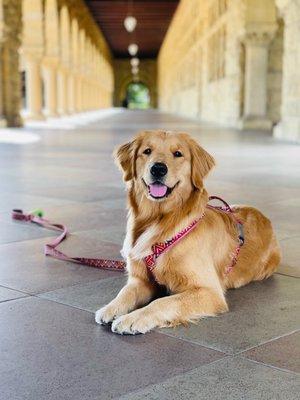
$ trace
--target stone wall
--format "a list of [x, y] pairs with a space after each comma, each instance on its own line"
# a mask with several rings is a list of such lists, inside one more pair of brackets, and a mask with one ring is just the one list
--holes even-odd
[[299, 66], [300, 60], [300, 0], [275, 0], [284, 22], [284, 46], [283, 69], [282, 95], [281, 120], [274, 130], [275, 136], [281, 139], [300, 142], [300, 70]]
[[284, 24], [282, 19], [278, 19], [278, 29], [274, 38], [270, 46], [269, 55], [268, 69], [267, 92], [268, 99], [267, 110], [267, 114], [270, 120], [275, 124], [279, 122], [281, 118], [282, 89], [282, 80], [283, 58], [283, 42]]
[[282, 67], [282, 48], [283, 24], [277, 33], [277, 14], [274, 0], [240, 0], [181, 0], [160, 51], [158, 62], [159, 84], [159, 105], [162, 110], [174, 112], [227, 126], [249, 129], [270, 129], [280, 118]]
[[[122, 105], [122, 102], [126, 96], [126, 92], [128, 84], [132, 82], [133, 78], [131, 70], [130, 59], [114, 59], [114, 80], [115, 84], [114, 93], [114, 106], [118, 107]], [[150, 95], [150, 104], [153, 109], [157, 106], [157, 65], [156, 60], [150, 59], [141, 59], [139, 67], [139, 74], [137, 79], [148, 87]]]

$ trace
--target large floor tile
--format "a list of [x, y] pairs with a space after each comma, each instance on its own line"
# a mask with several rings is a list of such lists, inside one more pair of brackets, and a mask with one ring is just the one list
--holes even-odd
[[256, 361], [261, 362], [272, 365], [279, 368], [286, 369], [296, 372], [300, 373], [300, 331], [297, 332], [270, 342], [255, 348], [243, 353], [243, 356], [252, 359]]
[[[121, 209], [117, 208], [110, 212], [106, 207], [102, 207], [101, 200], [96, 202], [70, 204], [52, 207], [40, 207], [44, 212], [44, 217], [53, 222], [59, 223], [67, 225], [70, 232], [82, 230], [89, 230], [94, 229], [109, 230], [112, 228], [119, 228], [121, 232], [125, 229], [126, 221], [126, 214], [125, 209]], [[0, 215], [1, 219], [7, 223], [15, 224], [13, 226], [32, 226], [31, 224], [19, 222], [11, 221], [11, 215], [7, 213], [1, 213]]]
[[27, 296], [26, 295], [26, 294], [1, 286], [0, 287], [0, 302], [11, 300], [23, 297]]
[[27, 224], [12, 222], [13, 223], [1, 221], [0, 228], [0, 245], [3, 244], [39, 238], [48, 237], [52, 235], [55, 236], [55, 233], [44, 229], [38, 229], [36, 225], [25, 223]]
[[10, 193], [9, 192], [5, 193], [2, 192], [0, 198], [0, 213], [6, 213], [10, 215], [12, 209], [16, 208], [25, 210], [23, 212], [29, 212], [38, 208], [49, 207], [58, 207], [64, 204], [69, 204], [74, 203], [74, 201], [41, 196], [34, 196], [30, 194]]
[[[59, 260], [44, 256], [44, 244], [50, 241], [53, 238], [47, 238], [7, 244], [0, 246], [0, 284], [15, 289], [31, 293], [38, 293], [82, 283], [89, 282], [112, 276], [117, 276], [120, 272], [102, 270]], [[107, 258], [120, 259], [120, 245], [98, 240], [96, 235], [92, 235], [88, 232], [70, 235], [59, 248], [70, 256]]]
[[300, 277], [300, 236], [296, 236], [294, 237], [286, 238], [280, 241], [280, 246], [282, 250], [282, 262], [279, 271], [280, 273], [296, 277]]
[[263, 400], [299, 400], [300, 377], [296, 375], [282, 371], [276, 370], [270, 368], [250, 361], [237, 358], [227, 358], [170, 379], [142, 390], [122, 396], [119, 400], [180, 400], [184, 399], [195, 400], [254, 400], [258, 399]]
[[110, 333], [107, 329], [96, 324], [91, 313], [37, 298], [32, 298], [0, 304], [0, 349], [1, 353], [0, 376], [1, 398], [9, 400], [56, 400], [60, 399], [71, 400], [107, 400], [118, 397], [130, 391], [147, 386], [221, 358], [222, 354], [205, 348], [157, 333], [134, 336], [120, 336]]
[[[207, 178], [206, 182], [206, 186], [210, 194], [219, 195], [225, 198], [230, 204], [242, 204], [251, 205], [260, 209], [266, 216], [271, 217], [271, 211], [273, 213], [277, 210], [282, 213], [286, 220], [288, 220], [287, 215], [285, 214], [286, 206], [285, 199], [300, 199], [300, 189], [299, 185], [292, 188], [283, 186], [277, 187], [268, 186], [262, 187], [254, 184], [250, 185], [246, 181], [238, 183], [217, 179], [212, 172], [212, 175]], [[288, 212], [294, 216], [296, 216], [292, 209]], [[238, 173], [235, 169], [232, 173]], [[214, 168], [219, 169], [218, 165]]]
[[94, 312], [111, 301], [118, 293], [125, 284], [127, 279], [126, 274], [120, 272], [120, 276], [105, 279], [85, 284], [77, 285], [52, 291], [41, 294], [40, 297], [58, 302], [92, 312]]
[[[53, 182], [45, 179], [38, 186], [34, 178], [30, 178], [20, 181], [19, 179], [6, 181], [2, 182], [1, 185], [2, 191], [19, 193], [21, 195], [28, 193], [36, 197], [50, 197], [64, 200], [66, 203], [75, 202], [73, 201], [80, 202], [95, 201], [105, 199], [112, 199], [120, 197], [124, 197], [124, 192], [121, 186], [121, 178], [119, 177], [114, 180], [111, 180], [104, 185], [100, 183], [96, 182], [91, 183], [79, 182], [76, 184], [69, 180], [61, 180], [60, 184], [59, 186], [55, 179]], [[45, 207], [41, 203], [40, 208]]]
[[300, 302], [299, 291], [300, 283], [299, 279], [280, 275], [276, 275], [263, 282], [252, 283], [242, 288], [229, 291], [227, 295], [229, 306], [229, 312], [217, 317], [200, 320], [198, 324], [189, 326], [162, 330], [167, 334], [196, 342], [200, 344], [224, 351], [230, 353], [235, 353], [263, 343], [277, 337], [294, 331], [300, 328], [300, 319], [299, 308]]

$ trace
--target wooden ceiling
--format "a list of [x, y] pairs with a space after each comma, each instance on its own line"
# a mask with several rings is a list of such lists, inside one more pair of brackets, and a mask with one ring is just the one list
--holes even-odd
[[139, 47], [138, 58], [152, 58], [156, 57], [173, 15], [179, 2], [178, 0], [136, 0], [132, 1], [131, 13], [137, 20], [137, 27], [133, 33], [129, 33], [124, 29], [123, 21], [128, 14], [130, 1], [112, 0], [85, 0], [94, 18], [99, 25], [112, 51], [113, 55], [117, 58], [129, 57], [127, 47], [132, 42], [137, 43]]

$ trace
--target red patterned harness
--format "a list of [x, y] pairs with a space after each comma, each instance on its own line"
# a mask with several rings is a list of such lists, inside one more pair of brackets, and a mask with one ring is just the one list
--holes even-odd
[[[67, 237], [68, 231], [65, 225], [52, 223], [38, 215], [33, 214], [25, 214], [19, 209], [12, 210], [12, 219], [34, 223], [49, 229], [62, 232], [59, 236], [50, 243], [46, 244], [44, 249], [45, 255], [61, 260], [74, 262], [96, 268], [121, 271], [125, 270], [126, 263], [123, 261], [107, 259], [100, 259], [76, 257], [70, 257], [55, 248]], [[156, 265], [157, 258], [169, 250], [192, 231], [203, 218], [205, 214], [204, 212], [199, 218], [193, 221], [193, 222], [170, 239], [161, 243], [157, 243], [152, 246], [152, 253], [144, 258], [143, 260], [148, 270], [155, 279], [153, 271]], [[222, 199], [215, 196], [211, 196], [208, 201], [217, 200], [222, 202], [224, 206], [213, 206], [208, 204], [207, 208], [227, 213], [233, 217], [236, 223], [239, 234], [238, 237], [238, 244], [230, 263], [226, 269], [226, 274], [230, 272], [237, 262], [239, 252], [244, 243], [243, 223], [235, 217], [233, 209]]]
[[[203, 218], [206, 214], [204, 212], [199, 218], [195, 220], [189, 225], [170, 239], [163, 242], [154, 244], [152, 247], [152, 253], [143, 259], [145, 263], [148, 270], [153, 274], [153, 271], [156, 265], [156, 259], [161, 255], [166, 252], [192, 231]], [[219, 211], [224, 212], [231, 215], [235, 220], [239, 232], [238, 239], [238, 244], [234, 252], [234, 254], [229, 265], [226, 268], [225, 273], [228, 274], [233, 268], [237, 262], [237, 260], [240, 250], [244, 243], [244, 237], [243, 226], [242, 222], [235, 217], [233, 209], [229, 205], [229, 204], [222, 199], [216, 196], [209, 197], [209, 201], [216, 200], [221, 201], [224, 206], [214, 206], [207, 204], [207, 208]]]

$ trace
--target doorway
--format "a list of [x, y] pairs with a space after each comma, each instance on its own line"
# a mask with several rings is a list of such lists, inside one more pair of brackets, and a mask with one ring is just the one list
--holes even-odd
[[126, 98], [124, 106], [130, 109], [139, 109], [143, 110], [151, 108], [150, 107], [150, 94], [149, 89], [144, 83], [140, 82], [132, 82], [128, 84], [126, 91]]

